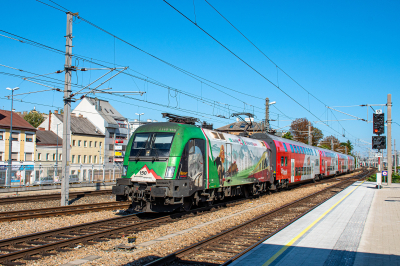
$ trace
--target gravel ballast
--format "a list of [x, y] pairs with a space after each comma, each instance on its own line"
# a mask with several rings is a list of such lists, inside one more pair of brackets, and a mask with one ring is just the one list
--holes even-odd
[[[26, 210], [37, 209], [57, 207], [61, 206], [60, 204], [61, 200], [59, 199], [57, 200], [38, 201], [32, 202], [16, 203], [10, 204], [0, 205], [0, 212], [16, 211], [21, 210]], [[79, 198], [71, 199], [70, 201], [70, 205], [75, 205], [88, 204], [104, 202], [115, 202], [115, 195], [108, 194], [110, 195], [88, 196]]]
[[[68, 252], [61, 253], [35, 261], [24, 261], [29, 265], [60, 265], [92, 255], [102, 257], [84, 264], [85, 265], [142, 265], [148, 262], [152, 259], [167, 255], [185, 247], [198, 242], [229, 228], [233, 227], [274, 209], [321, 190], [326, 187], [338, 182], [339, 181], [335, 179], [328, 183], [310, 185], [265, 196], [230, 207], [221, 209], [211, 213], [206, 213], [199, 215], [193, 215], [184, 219], [178, 220], [174, 223], [165, 225], [135, 234], [138, 249], [132, 251], [120, 250], [115, 250], [114, 247], [120, 244], [128, 244], [127, 238], [130, 234], [122, 238], [99, 243], [94, 245], [83, 245]], [[3, 223], [0, 233], [4, 234], [12, 228], [16, 229], [14, 234], [19, 235], [26, 234], [24, 227], [30, 227], [34, 226], [39, 231], [43, 231], [44, 223], [51, 224], [74, 217], [74, 218], [64, 222], [70, 225], [84, 222], [88, 222], [101, 216], [105, 220], [107, 215], [115, 217], [115, 212], [109, 212], [108, 211], [78, 215], [66, 217], [44, 218], [39, 221], [19, 221], [9, 223], [7, 228], [3, 233]], [[220, 220], [213, 223], [209, 226], [204, 226], [167, 239], [141, 248], [141, 244], [170, 234], [191, 228], [197, 225], [216, 220], [238, 212], [243, 212], [238, 215]], [[57, 228], [68, 225], [57, 224]]]

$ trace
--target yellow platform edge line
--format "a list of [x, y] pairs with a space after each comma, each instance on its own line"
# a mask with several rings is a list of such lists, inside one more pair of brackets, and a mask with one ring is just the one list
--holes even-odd
[[302, 236], [317, 223], [330, 212], [341, 202], [347, 197], [356, 189], [362, 184], [366, 181], [362, 181], [361, 183], [354, 188], [325, 212], [300, 233], [295, 237], [288, 243], [283, 247], [266, 262], [262, 265], [264, 266], [268, 266], [269, 265], [277, 259], [280, 255], [286, 251], [286, 249], [293, 245], [298, 239]]

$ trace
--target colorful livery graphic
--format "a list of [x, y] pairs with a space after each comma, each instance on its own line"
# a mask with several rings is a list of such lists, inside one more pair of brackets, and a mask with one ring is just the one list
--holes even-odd
[[256, 133], [251, 138], [232, 135], [191, 125], [166, 122], [145, 125], [138, 128], [129, 141], [124, 161], [124, 170], [122, 178], [118, 179], [113, 191], [119, 201], [131, 200], [133, 210], [145, 212], [166, 212], [178, 209], [186, 210], [202, 204], [211, 204], [215, 201], [234, 196], [256, 194], [281, 187], [285, 187], [292, 183], [319, 179], [324, 177], [354, 170], [354, 161], [353, 157], [341, 154], [266, 134]]

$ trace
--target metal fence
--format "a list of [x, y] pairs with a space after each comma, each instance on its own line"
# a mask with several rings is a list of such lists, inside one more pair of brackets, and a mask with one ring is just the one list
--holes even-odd
[[[11, 180], [10, 184], [12, 187], [19, 186], [44, 185], [52, 185], [61, 183], [62, 169], [63, 168], [50, 165], [43, 166], [41, 165], [28, 166], [22, 165], [12, 165], [11, 176]], [[89, 165], [77, 164], [70, 166], [70, 176], [69, 174], [70, 183], [95, 182], [112, 182], [121, 177], [122, 169], [120, 166], [116, 165], [107, 166], [103, 165]], [[0, 187], [7, 186], [6, 182], [10, 167], [8, 166], [1, 166], [0, 171]]]

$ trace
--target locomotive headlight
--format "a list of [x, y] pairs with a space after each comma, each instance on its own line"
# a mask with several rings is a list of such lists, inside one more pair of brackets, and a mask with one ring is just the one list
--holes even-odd
[[170, 179], [174, 177], [175, 167], [167, 167], [164, 178], [169, 179]]
[[127, 175], [127, 172], [128, 166], [123, 165], [125, 166], [123, 166], [123, 171], [122, 175], [125, 176]]

